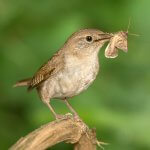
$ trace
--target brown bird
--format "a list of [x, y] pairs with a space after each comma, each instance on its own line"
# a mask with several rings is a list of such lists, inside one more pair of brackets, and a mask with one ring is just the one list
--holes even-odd
[[111, 34], [105, 33], [99, 30], [93, 29], [84, 29], [79, 31], [72, 34], [65, 43], [62, 48], [58, 50], [48, 62], [43, 65], [34, 75], [33, 77], [28, 79], [22, 80], [18, 82], [14, 85], [15, 87], [20, 86], [27, 86], [29, 91], [36, 88], [42, 101], [47, 105], [57, 120], [61, 117], [54, 110], [50, 104], [50, 100], [53, 98], [57, 98], [63, 100], [74, 115], [78, 115], [68, 102], [68, 99], [80, 93], [88, 88], [90, 84], [94, 81], [98, 73], [99, 69], [99, 64], [98, 53], [100, 49], [104, 44], [105, 42], [109, 41], [112, 36]]

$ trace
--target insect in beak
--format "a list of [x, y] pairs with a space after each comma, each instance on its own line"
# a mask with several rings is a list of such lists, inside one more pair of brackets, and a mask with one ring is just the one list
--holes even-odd
[[121, 31], [119, 32], [118, 32], [114, 34], [112, 34], [112, 38], [111, 38], [109, 43], [105, 50], [105, 57], [110, 58], [116, 58], [118, 55], [118, 49], [121, 49], [122, 51], [127, 52], [128, 50], [128, 45], [127, 40], [128, 32], [125, 32]]

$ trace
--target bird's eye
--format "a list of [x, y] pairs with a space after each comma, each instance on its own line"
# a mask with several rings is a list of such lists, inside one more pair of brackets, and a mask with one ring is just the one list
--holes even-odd
[[86, 41], [91, 42], [93, 41], [91, 40], [93, 40], [91, 36], [87, 36], [86, 39]]

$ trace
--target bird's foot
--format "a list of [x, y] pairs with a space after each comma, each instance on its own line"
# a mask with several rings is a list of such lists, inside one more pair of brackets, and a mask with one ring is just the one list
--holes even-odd
[[76, 111], [74, 111], [73, 114], [73, 118], [77, 120], [82, 120]]
[[81, 120], [80, 116], [76, 113], [73, 114], [73, 115], [76, 120]]
[[59, 114], [56, 115], [56, 120], [60, 120], [65, 118], [65, 115]]
[[64, 119], [72, 118], [72, 116], [75, 120], [82, 121], [82, 120], [77, 113], [71, 114], [72, 113], [68, 113], [64, 115], [60, 114], [56, 114], [55, 117], [57, 121]]
[[73, 115], [70, 113], [68, 113], [64, 115], [60, 114], [57, 114], [56, 116], [56, 120], [66, 119], [70, 117], [71, 116]]

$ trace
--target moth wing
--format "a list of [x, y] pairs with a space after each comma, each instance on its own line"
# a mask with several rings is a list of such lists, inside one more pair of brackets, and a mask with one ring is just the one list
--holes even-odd
[[116, 58], [118, 55], [118, 51], [115, 45], [116, 40], [115, 35], [110, 41], [105, 50], [105, 57], [108, 58]]
[[119, 32], [117, 38], [116, 44], [115, 44], [117, 48], [123, 50], [125, 52], [129, 51], [128, 50], [127, 36], [128, 35], [124, 32]]

